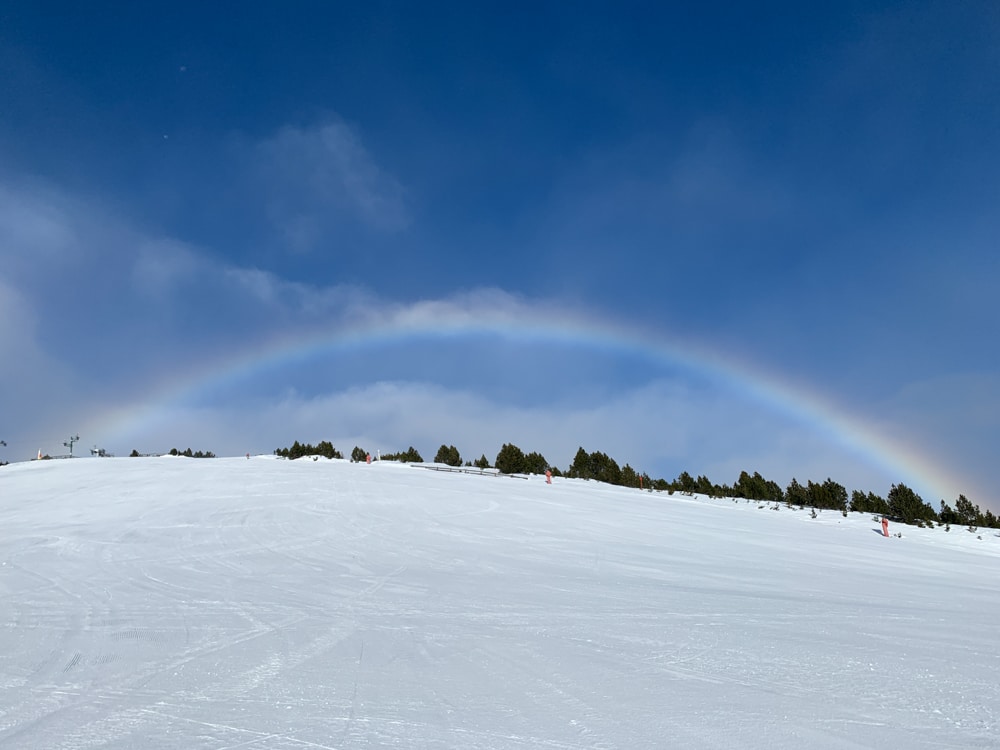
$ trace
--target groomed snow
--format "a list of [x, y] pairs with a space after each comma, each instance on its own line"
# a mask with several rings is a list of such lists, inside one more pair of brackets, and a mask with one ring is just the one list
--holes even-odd
[[765, 504], [653, 494], [581, 481], [479, 477], [394, 464], [252, 458], [195, 460], [163, 457], [30, 462], [0, 468], [0, 748], [332, 749], [337, 748], [995, 748], [1000, 746], [1000, 645], [998, 641], [1000, 542], [995, 531], [890, 526], [904, 536], [884, 538], [870, 516], [771, 508]]

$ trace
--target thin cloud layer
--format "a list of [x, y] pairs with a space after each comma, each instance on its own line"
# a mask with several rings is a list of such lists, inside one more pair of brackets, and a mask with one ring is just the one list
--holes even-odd
[[[180, 407], [155, 415], [150, 425], [135, 425], [117, 439], [128, 442], [118, 450], [165, 451], [170, 447], [214, 450], [229, 455], [264, 452], [302, 442], [329, 440], [346, 455], [357, 445], [374, 454], [404, 451], [414, 445], [429, 461], [440, 444], [456, 445], [467, 461], [484, 454], [491, 462], [504, 442], [514, 443], [526, 451], [540, 451], [554, 465], [566, 470], [579, 446], [591, 451], [600, 450], [640, 471], [671, 479], [684, 470], [707, 474], [718, 483], [732, 483], [742, 470], [759, 471], [784, 485], [793, 477], [821, 481], [831, 475], [854, 488], [886, 493], [891, 477], [856, 454], [818, 439], [809, 427], [739, 399], [736, 395], [694, 390], [677, 381], [660, 381], [616, 395], [600, 403], [556, 404], [526, 408], [493, 401], [473, 391], [448, 389], [429, 383], [381, 382], [308, 398], [292, 393], [272, 402], [254, 404], [254, 410]], [[190, 444], [196, 435], [201, 444]]]
[[249, 151], [250, 171], [256, 178], [269, 219], [290, 247], [300, 251], [318, 249], [346, 223], [360, 222], [365, 226], [381, 231], [393, 232], [405, 228], [409, 221], [404, 189], [394, 177], [378, 166], [353, 129], [338, 118], [313, 127], [284, 126], [272, 136], [257, 143]]

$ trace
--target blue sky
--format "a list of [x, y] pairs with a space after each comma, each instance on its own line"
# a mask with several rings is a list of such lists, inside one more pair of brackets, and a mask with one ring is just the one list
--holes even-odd
[[[217, 3], [79, 4], [14, 1], [0, 9], [0, 436], [4, 460], [60, 451], [69, 434], [116, 452], [190, 447], [225, 453], [271, 450], [297, 439], [396, 450], [454, 444], [470, 459], [513, 441], [565, 468], [579, 444], [668, 479], [685, 470], [731, 483], [744, 468], [780, 481], [827, 478], [884, 495], [893, 481], [917, 484], [932, 504], [964, 493], [984, 507], [999, 508], [988, 489], [1000, 441], [1000, 356], [994, 295], [1000, 281], [1000, 10], [991, 2], [841, 3], [819, 9], [796, 3], [608, 4]], [[354, 330], [397, 331], [360, 342], [256, 359], [304, 336], [342, 338]], [[639, 344], [608, 347], [614, 331], [635, 332]], [[902, 474], [924, 464], [937, 483]], [[910, 458], [888, 466], [879, 445]], [[610, 327], [588, 344], [587, 322]], [[436, 334], [458, 319], [472, 322], [447, 336]], [[416, 334], [400, 322], [429, 314]], [[576, 338], [560, 334], [574, 320]]]

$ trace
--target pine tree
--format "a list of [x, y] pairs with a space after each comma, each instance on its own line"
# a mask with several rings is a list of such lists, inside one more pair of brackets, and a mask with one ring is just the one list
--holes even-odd
[[684, 492], [692, 493], [697, 490], [697, 484], [688, 472], [683, 471], [673, 483], [674, 489]]
[[524, 469], [527, 473], [536, 474], [544, 474], [547, 469], [549, 469], [549, 465], [544, 456], [537, 452], [532, 452], [525, 455]]
[[459, 451], [454, 445], [448, 446], [442, 444], [434, 458], [434, 463], [442, 463], [451, 466], [461, 466], [462, 460]]
[[810, 501], [808, 491], [798, 483], [794, 476], [786, 489], [785, 496], [785, 502], [789, 505], [796, 505], [802, 507], [809, 505]]
[[854, 490], [851, 495], [850, 510], [855, 512], [868, 513], [879, 516], [883, 516], [888, 515], [889, 511], [886, 501], [881, 497], [871, 492], [865, 493], [859, 490]]
[[977, 527], [981, 518], [981, 513], [979, 507], [975, 505], [963, 495], [960, 495], [956, 502], [955, 511], [958, 518], [958, 522], [972, 529]]
[[696, 481], [696, 485], [695, 492], [706, 496], [713, 497], [721, 493], [717, 491], [716, 487], [706, 475], [699, 475]]
[[591, 466], [590, 456], [581, 445], [578, 450], [568, 471], [567, 476], [576, 478], [589, 479], [593, 478], [593, 472]]
[[501, 472], [507, 474], [520, 473], [524, 473], [526, 469], [526, 458], [522, 450], [515, 445], [505, 443], [499, 451], [495, 461], [496, 468]]
[[617, 463], [609, 456], [602, 452], [594, 452], [590, 454], [589, 461], [592, 478], [599, 481], [615, 485], [621, 485], [622, 481], [622, 477], [621, 470]]
[[904, 484], [892, 485], [887, 500], [890, 514], [906, 524], [911, 524], [919, 520], [936, 520], [936, 514], [930, 506], [925, 503], [920, 496]]

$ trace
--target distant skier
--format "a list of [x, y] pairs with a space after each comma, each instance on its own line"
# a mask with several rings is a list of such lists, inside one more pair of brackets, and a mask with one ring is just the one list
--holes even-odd
[[881, 521], [882, 525], [883, 537], [889, 537], [888, 528], [888, 520], [884, 515]]

